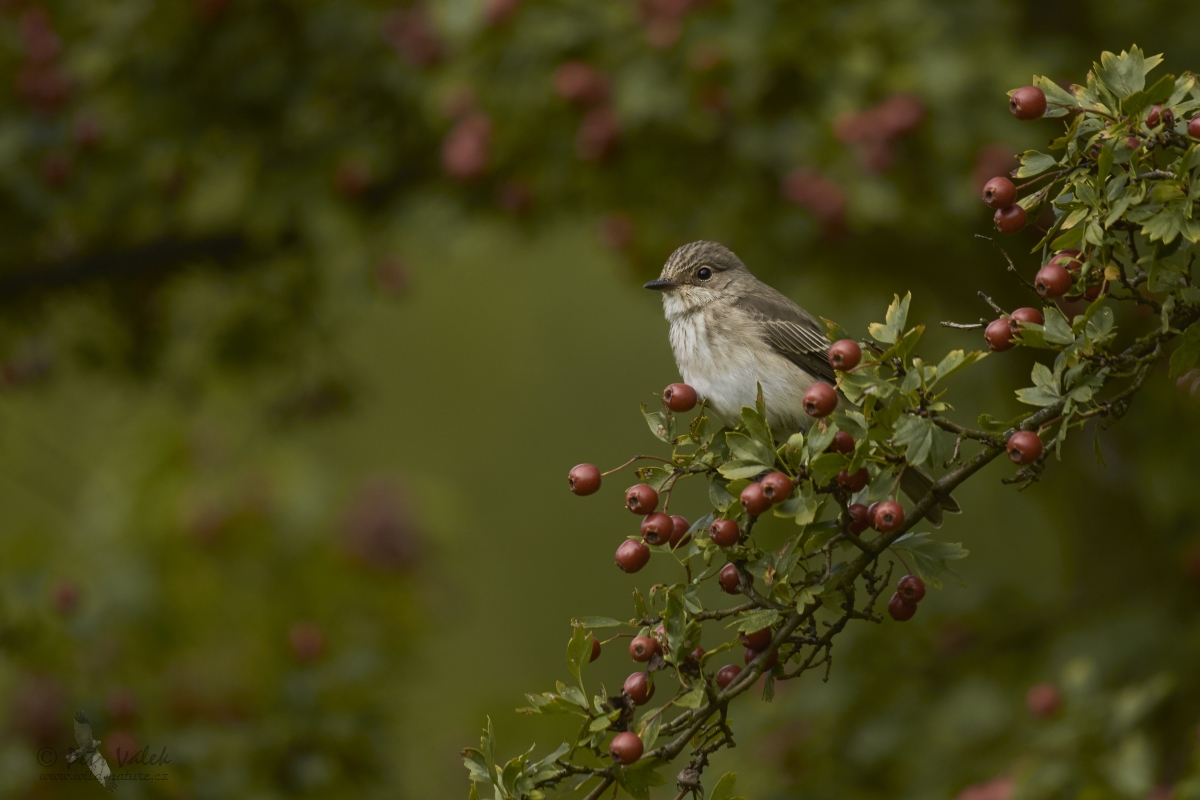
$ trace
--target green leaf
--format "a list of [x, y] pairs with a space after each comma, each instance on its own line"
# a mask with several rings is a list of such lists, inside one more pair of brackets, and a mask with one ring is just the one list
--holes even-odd
[[1123, 50], [1119, 56], [1107, 50], [1101, 53], [1101, 63], [1094, 65], [1095, 76], [1119, 99], [1124, 99], [1143, 89], [1145, 85], [1145, 75], [1148, 69], [1145, 65], [1146, 60], [1142, 51], [1135, 44], [1128, 53]]
[[908, 292], [902, 300], [898, 295], [894, 295], [894, 299], [887, 310], [884, 323], [870, 323], [869, 328], [870, 335], [881, 343], [894, 344], [900, 336], [904, 328], [911, 300], [911, 292]]
[[740, 432], [727, 432], [726, 441], [733, 458], [738, 460], [757, 463], [763, 465], [763, 469], [771, 467], [775, 460], [775, 452], [772, 446]]
[[852, 339], [853, 337], [841, 326], [837, 323], [822, 317], [820, 318], [825, 325], [827, 330], [827, 337], [831, 343], [845, 339]]
[[763, 445], [772, 463], [774, 459], [774, 441], [765, 414], [757, 408], [744, 407], [741, 412], [741, 417], [744, 427], [752, 439]]
[[1200, 320], [1191, 324], [1180, 337], [1180, 342], [1176, 350], [1171, 354], [1169, 377], [1173, 379], [1177, 378], [1195, 366], [1200, 356]]
[[589, 732], [595, 732], [607, 730], [611, 726], [612, 722], [607, 716], [601, 716], [594, 719], [589, 723], [588, 728]]
[[582, 686], [582, 673], [585, 666], [589, 663], [592, 650], [592, 638], [591, 631], [583, 627], [575, 627], [571, 639], [568, 644], [567, 653], [568, 666], [571, 673]]
[[[766, 470], [768, 466], [756, 461], [735, 460], [724, 463], [718, 468], [718, 472], [724, 477], [732, 481], [742, 479], [752, 478]], [[729, 502], [733, 500], [732, 495]]]
[[673, 442], [675, 432], [673, 415], [664, 410], [648, 411], [647, 404], [643, 403], [639, 406], [652, 433], [662, 441], [669, 444]]
[[1057, 164], [1058, 160], [1052, 156], [1032, 150], [1028, 150], [1020, 158], [1021, 165], [1013, 176], [1019, 178], [1032, 177], [1044, 172]]
[[649, 722], [642, 725], [639, 734], [644, 746], [645, 750], [651, 750], [657, 740], [662, 719], [662, 714], [658, 714], [652, 718]]
[[965, 558], [970, 553], [959, 544], [933, 541], [928, 533], [908, 533], [892, 543], [891, 547], [906, 551], [911, 554], [920, 577], [935, 588], [941, 588], [943, 579], [952, 579], [961, 584], [962, 578], [949, 566], [949, 562]]
[[[709, 484], [709, 501], [712, 506], [721, 512], [725, 512], [736, 500], [726, 489], [729, 480], [735, 480], [738, 478], [730, 478], [724, 482], [720, 478], [714, 477]], [[752, 474], [738, 477], [753, 477]]]
[[754, 632], [774, 625], [781, 617], [781, 613], [773, 609], [757, 609], [747, 612], [726, 625], [727, 628], [734, 627], [741, 632]]
[[905, 456], [907, 461], [914, 466], [924, 463], [929, 457], [933, 442], [935, 427], [929, 418], [906, 415], [897, 422], [892, 439], [895, 446], [905, 448]]
[[1072, 94], [1047, 77], [1041, 76], [1034, 76], [1033, 85], [1041, 89], [1045, 95], [1049, 104], [1045, 116], [1050, 117], [1057, 117], [1066, 115], [1069, 108], [1080, 107], [1078, 99]]
[[973, 351], [967, 354], [962, 350], [953, 350], [945, 356], [937, 366], [934, 384], [952, 374], [976, 363], [986, 357], [988, 353], [984, 351]]
[[1060, 379], [1056, 373], [1052, 373], [1049, 368], [1039, 362], [1034, 365], [1032, 372], [1034, 387], [1017, 390], [1016, 395], [1019, 401], [1032, 405], [1043, 406], [1049, 406], [1063, 399], [1061, 394]]
[[628, 623], [608, 617], [602, 616], [584, 616], [573, 619], [573, 624], [578, 627], [593, 629], [622, 626]]
[[1121, 102], [1122, 111], [1126, 114], [1133, 115], [1139, 114], [1144, 109], [1154, 104], [1166, 102], [1171, 96], [1175, 87], [1175, 76], [1168, 74], [1161, 77], [1147, 89], [1135, 92]]
[[1053, 344], [1070, 345], [1074, 343], [1075, 339], [1070, 323], [1062, 312], [1056, 306], [1046, 306], [1044, 310], [1044, 333], [1046, 341]]
[[806, 481], [801, 483], [799, 493], [773, 508], [776, 516], [793, 518], [798, 525], [806, 525], [810, 523], [816, 518], [819, 502], [810, 482]]
[[1085, 231], [1082, 227], [1070, 230], [1054, 239], [1049, 248], [1056, 251], [1064, 249], [1075, 248], [1082, 242]]
[[736, 800], [734, 793], [736, 786], [736, 773], [730, 772], [723, 775], [714, 786], [709, 796], [708, 800]]
[[675, 705], [684, 708], [692, 709], [699, 708], [705, 700], [706, 696], [703, 683], [699, 681], [694, 688], [676, 700]]

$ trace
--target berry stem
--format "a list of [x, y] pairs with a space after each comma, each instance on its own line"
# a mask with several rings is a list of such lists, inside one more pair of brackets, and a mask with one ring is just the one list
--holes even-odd
[[914, 574], [911, 568], [900, 554], [899, 551], [894, 548], [889, 546], [888, 550], [899, 559], [904, 566], [908, 574]]
[[896, 495], [902, 476], [907, 468], [907, 464], [901, 466], [899, 471], [889, 493], [889, 499], [895, 500]]
[[669, 459], [651, 455], [637, 455], [621, 465], [608, 471], [600, 473], [602, 477], [615, 473], [629, 466], [639, 460], [648, 459], [659, 461], [665, 463], [671, 463]]

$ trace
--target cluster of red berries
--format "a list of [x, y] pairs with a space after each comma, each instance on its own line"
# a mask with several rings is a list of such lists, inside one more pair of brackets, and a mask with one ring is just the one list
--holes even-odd
[[[825, 418], [836, 410], [838, 403], [837, 390], [829, 384], [818, 381], [808, 388], [801, 399], [805, 413], [814, 418]], [[845, 371], [853, 370], [860, 363], [862, 354], [860, 346], [852, 340], [846, 339], [834, 343], [830, 348], [828, 358], [830, 363], [836, 370]]]
[[901, 504], [893, 500], [872, 503], [869, 507], [860, 503], [851, 504], [847, 508], [849, 520], [849, 530], [855, 534], [861, 533], [869, 527], [882, 533], [889, 533], [900, 529], [904, 524], [906, 519], [905, 512]]
[[[1025, 227], [1027, 220], [1026, 210], [1016, 202], [1017, 191], [1011, 180], [1003, 176], [993, 178], [985, 184], [983, 192], [984, 203], [995, 210], [994, 221], [996, 229], [1005, 233], [1016, 233]], [[1033, 86], [1027, 86], [1013, 92], [1010, 98], [1010, 110], [1018, 119], [1025, 120], [1037, 119], [1043, 116], [1046, 110], [1046, 99], [1042, 90]]]
[[915, 615], [918, 603], [922, 600], [926, 593], [926, 588], [922, 579], [914, 575], [906, 575], [898, 581], [897, 590], [890, 599], [888, 605], [888, 614], [897, 621], [907, 621]]
[[[659, 496], [657, 491], [646, 483], [640, 483], [628, 489], [625, 495], [625, 507], [633, 513], [644, 517], [640, 527], [641, 539], [626, 539], [617, 549], [615, 561], [624, 572], [633, 573], [640, 571], [650, 560], [650, 545], [665, 545], [675, 548], [687, 543], [689, 539], [687, 533], [691, 526], [685, 517], [657, 511]], [[595, 465], [584, 463], [571, 468], [568, 478], [571, 491], [578, 496], [592, 495], [600, 489], [603, 475]], [[698, 399], [695, 389], [687, 384], [677, 383], [666, 387], [662, 396], [664, 406], [674, 412], [689, 412], [697, 405]], [[791, 480], [781, 475], [787, 482], [786, 492], [778, 497], [782, 500], [791, 490]], [[775, 482], [769, 496], [775, 497], [773, 492], [783, 487]]]
[[554, 91], [562, 98], [583, 109], [584, 113], [576, 134], [575, 146], [577, 157], [587, 161], [600, 161], [614, 151], [620, 139], [620, 122], [611, 104], [610, 78], [601, 71], [582, 61], [569, 61], [562, 64], [556, 69], [553, 79]]
[[[788, 499], [794, 487], [792, 479], [782, 472], [774, 471], [764, 476], [760, 481], [751, 483], [742, 490], [739, 497], [740, 503], [745, 512], [753, 516], [758, 516], [764, 513], [774, 505], [781, 503]], [[713, 526], [713, 541], [720, 546], [730, 546], [737, 541], [736, 525], [732, 531], [732, 536], [717, 536], [717, 524], [721, 522], [731, 522], [731, 520], [716, 520]]]
[[994, 352], [1001, 352], [1006, 351], [1014, 347], [1016, 343], [1016, 335], [1020, 330], [1020, 323], [1036, 324], [1040, 325], [1044, 324], [1044, 318], [1041, 312], [1034, 308], [1024, 307], [1015, 310], [1009, 315], [995, 320], [987, 325], [984, 332], [984, 336], [990, 350]]

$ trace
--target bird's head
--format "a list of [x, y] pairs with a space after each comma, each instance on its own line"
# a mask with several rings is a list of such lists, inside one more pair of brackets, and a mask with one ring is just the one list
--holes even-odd
[[659, 278], [645, 284], [645, 288], [663, 292], [665, 304], [670, 312], [673, 306], [680, 311], [708, 304], [732, 292], [739, 283], [750, 277], [746, 267], [734, 253], [718, 242], [698, 241], [680, 247], [673, 252], [667, 260]]

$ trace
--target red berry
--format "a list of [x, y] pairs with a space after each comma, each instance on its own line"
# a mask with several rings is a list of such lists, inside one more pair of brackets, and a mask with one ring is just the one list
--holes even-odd
[[1019, 119], [1025, 121], [1041, 118], [1046, 110], [1046, 100], [1043, 90], [1033, 86], [1027, 86], [1016, 90], [1010, 96], [1010, 112]]
[[909, 620], [916, 612], [917, 608], [915, 604], [909, 603], [900, 593], [894, 593], [888, 603], [888, 613], [894, 620], [903, 622]]
[[690, 528], [690, 524], [687, 519], [679, 515], [671, 515], [672, 525], [672, 531], [669, 542], [670, 547], [675, 548], [687, 543], [685, 540], [687, 532]]
[[738, 594], [740, 590], [740, 578], [739, 573], [735, 565], [731, 563], [723, 567], [718, 576], [718, 582], [722, 590], [729, 594]]
[[918, 603], [922, 600], [926, 593], [926, 587], [924, 582], [920, 577], [913, 575], [905, 575], [898, 583], [898, 589], [897, 593], [903, 597], [906, 601], [912, 604]]
[[1029, 307], [1022, 307], [1013, 311], [1011, 315], [1011, 319], [1022, 323], [1044, 325], [1044, 318], [1041, 312], [1037, 309]]
[[704, 647], [697, 645], [685, 659], [685, 663], [697, 667], [699, 666], [701, 660], [705, 653]]
[[697, 405], [697, 394], [694, 388], [684, 383], [676, 383], [668, 386], [664, 391], [662, 396], [664, 404], [668, 409], [674, 412], [686, 412], [691, 410]]
[[755, 650], [761, 650], [766, 648], [770, 643], [772, 639], [772, 632], [770, 628], [765, 628], [750, 633], [742, 632], [738, 632], [738, 638], [743, 646]]
[[903, 508], [898, 502], [889, 500], [879, 503], [872, 518], [873, 527], [880, 532], [887, 533], [894, 531], [902, 527], [905, 521], [905, 513]]
[[1035, 432], [1022, 430], [1015, 433], [1010, 437], [1007, 443], [1007, 451], [1011, 461], [1019, 465], [1027, 465], [1033, 463], [1042, 455], [1043, 445], [1039, 437]]
[[1162, 104], [1155, 104], [1152, 107], [1146, 118], [1146, 124], [1148, 128], [1156, 127], [1161, 120]]
[[1002, 233], [1015, 233], [1020, 231], [1026, 226], [1027, 214], [1024, 208], [1016, 204], [996, 210], [993, 218], [995, 228]]
[[852, 492], [857, 492], [866, 486], [869, 480], [869, 474], [865, 466], [852, 474], [845, 470], [838, 473], [836, 480], [839, 486]]
[[837, 431], [829, 449], [834, 452], [844, 454], [848, 454], [854, 451], [856, 443], [853, 437], [848, 433], [844, 431]]
[[598, 468], [594, 465], [585, 463], [575, 466], [569, 473], [569, 485], [572, 492], [580, 496], [590, 495], [598, 491], [601, 485], [602, 477]]
[[762, 493], [770, 503], [775, 504], [782, 502], [788, 498], [794, 487], [793, 481], [785, 474], [780, 472], [771, 472], [761, 480]]
[[716, 544], [721, 547], [731, 547], [737, 544], [740, 538], [740, 531], [736, 522], [731, 519], [715, 519], [710, 528], [710, 539]]
[[1200, 115], [1197, 115], [1190, 120], [1188, 124], [1188, 135], [1193, 138], [1200, 138]]
[[805, 413], [814, 418], [824, 418], [836, 410], [838, 402], [837, 390], [833, 386], [819, 381], [810, 386], [803, 396], [802, 401]]
[[635, 514], [644, 515], [650, 514], [656, 509], [658, 501], [658, 492], [645, 483], [634, 486], [627, 490], [625, 498], [625, 504], [628, 509]]
[[[760, 654], [761, 650], [747, 647], [744, 653], [744, 663], [748, 664]], [[778, 660], [778, 652], [773, 652], [764, 665], [764, 672], [771, 670], [776, 664]]]
[[1039, 683], [1031, 687], [1028, 691], [1025, 698], [1026, 708], [1031, 715], [1039, 719], [1047, 719], [1054, 716], [1061, 709], [1062, 699], [1061, 694], [1057, 687], [1050, 683]]
[[631, 640], [629, 647], [629, 652], [632, 659], [637, 662], [648, 662], [658, 651], [658, 643], [654, 638], [647, 636], [637, 636]]
[[1040, 269], [1035, 278], [1035, 289], [1043, 298], [1052, 299], [1065, 295], [1070, 288], [1072, 281], [1070, 273], [1063, 267], [1058, 264], [1051, 262]]
[[746, 512], [754, 516], [758, 516], [766, 512], [771, 506], [771, 501], [765, 496], [763, 488], [760, 483], [751, 483], [743, 489], [740, 495], [740, 502]]
[[861, 348], [854, 340], [845, 339], [835, 342], [829, 349], [829, 361], [835, 370], [848, 371], [853, 369], [860, 363], [862, 354]]
[[664, 545], [669, 542], [674, 531], [674, 524], [670, 516], [661, 512], [655, 512], [646, 516], [641, 523], [640, 530], [643, 540], [649, 545]]
[[1084, 293], [1084, 297], [1088, 300], [1095, 300], [1100, 294], [1103, 288], [1103, 285], [1088, 287]]
[[599, 640], [593, 636], [592, 641], [591, 654], [588, 662], [593, 662], [599, 658], [602, 652], [602, 646]]
[[651, 554], [649, 548], [644, 542], [634, 539], [626, 539], [617, 549], [615, 559], [618, 566], [626, 573], [635, 573], [642, 569], [648, 562]]
[[610, 756], [621, 765], [633, 764], [641, 758], [644, 750], [644, 746], [640, 738], [634, 732], [627, 731], [616, 734], [610, 744]]
[[736, 665], [731, 664], [723, 667], [717, 672], [716, 677], [717, 684], [721, 689], [725, 689], [735, 680], [742, 670], [742, 668]]
[[1016, 189], [1012, 181], [1005, 177], [1001, 176], [993, 178], [986, 183], [983, 190], [983, 199], [986, 205], [996, 210], [1007, 208], [1014, 204], [1016, 197]]
[[1000, 352], [1007, 351], [1016, 345], [1013, 335], [1012, 322], [1007, 317], [994, 320], [986, 326], [984, 336], [990, 350], [994, 352]]
[[856, 503], [848, 506], [847, 510], [849, 517], [849, 529], [852, 533], [857, 534], [861, 533], [869, 527], [869, 522], [868, 507], [860, 503]]
[[628, 676], [623, 685], [623, 691], [635, 705], [643, 705], [651, 699], [654, 693], [654, 685], [650, 680], [647, 673], [638, 671]]

